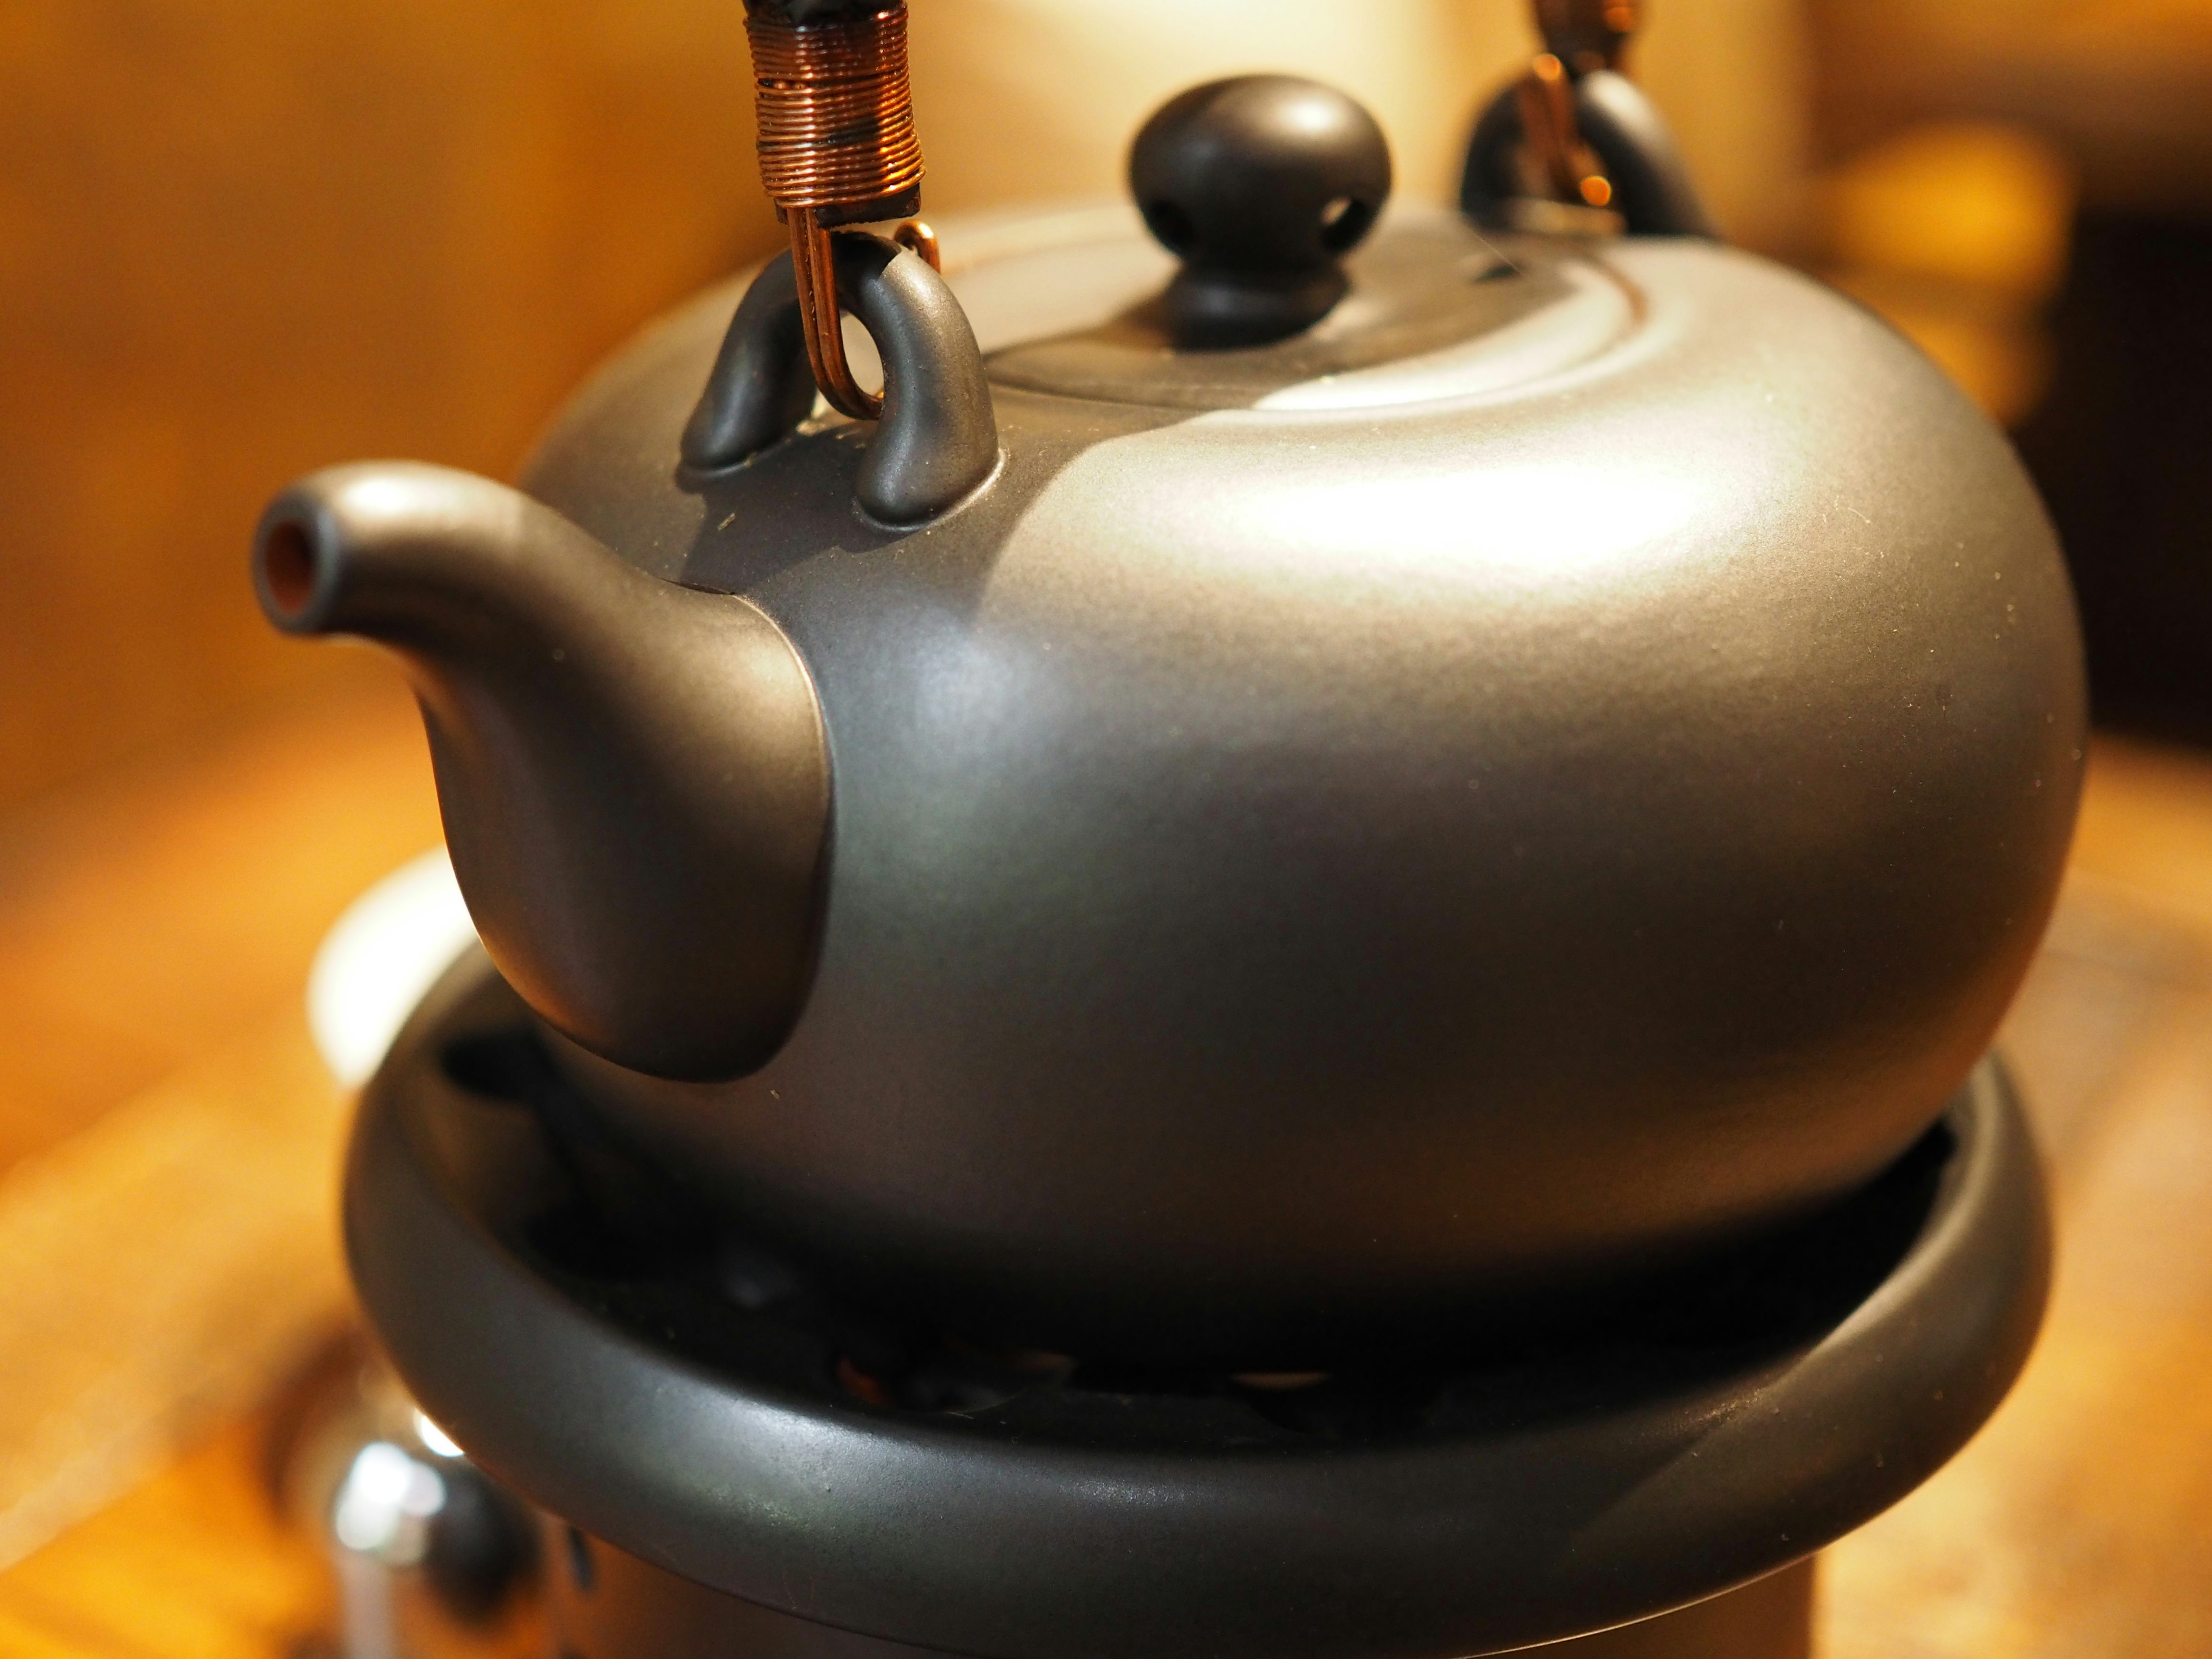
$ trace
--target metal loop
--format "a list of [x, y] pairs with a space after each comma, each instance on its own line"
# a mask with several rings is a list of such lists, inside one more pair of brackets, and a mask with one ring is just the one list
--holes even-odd
[[[822, 395], [839, 411], [856, 420], [879, 420], [884, 400], [859, 386], [844, 348], [831, 234], [834, 227], [914, 211], [925, 166], [913, 118], [905, 0], [884, 0], [852, 12], [803, 23], [772, 0], [748, 0], [747, 27], [754, 62], [759, 157], [764, 184], [788, 225], [807, 358]], [[927, 226], [916, 226], [911, 240], [903, 228], [897, 238], [937, 267], [936, 240]]]
[[[1717, 234], [1663, 119], [1645, 93], [1616, 72], [1595, 71], [1570, 82], [1578, 137], [1599, 160], [1613, 191], [1605, 212], [1616, 214], [1630, 235], [1684, 235], [1710, 237]], [[1516, 204], [1532, 195], [1551, 196], [1550, 184], [1535, 173], [1523, 120], [1524, 103], [1517, 83], [1504, 88], [1484, 111], [1472, 136], [1461, 191], [1462, 210], [1478, 224], [1504, 228], [1515, 223]]]
[[[851, 367], [843, 337], [842, 313], [838, 297], [832, 231], [822, 225], [813, 210], [799, 209], [789, 212], [793, 268], [797, 281], [803, 332], [814, 380], [832, 407], [856, 420], [874, 421], [882, 417], [884, 398], [860, 387]], [[935, 233], [924, 221], [909, 221], [899, 227], [890, 240], [922, 258], [933, 270], [941, 271], [941, 253]]]
[[942, 257], [939, 240], [933, 229], [927, 222], [917, 219], [903, 222], [893, 232], [891, 239], [896, 244], [915, 252], [941, 275], [943, 270]]
[[[864, 450], [854, 485], [862, 508], [882, 524], [903, 525], [924, 521], [957, 505], [987, 481], [999, 463], [1000, 447], [989, 386], [972, 329], [951, 290], [922, 256], [875, 235], [849, 231], [830, 239], [842, 301], [866, 328], [883, 360], [885, 380], [882, 419]], [[815, 404], [800, 300], [805, 289], [793, 263], [780, 257], [763, 270], [739, 305], [701, 400], [683, 436], [683, 465], [697, 479], [734, 468], [797, 432]]]
[[1573, 82], [1559, 56], [1547, 52], [1538, 55], [1516, 88], [1523, 135], [1537, 183], [1557, 199], [1601, 210], [1609, 205], [1615, 192], [1601, 161], [1583, 140], [1577, 118]]
[[1640, 21], [1643, 0], [1533, 0], [1534, 19], [1545, 46], [1522, 78], [1495, 98], [1477, 122], [1462, 185], [1462, 210], [1480, 223], [1559, 220], [1581, 228], [1605, 226], [1638, 234], [1712, 235], [1712, 228], [1664, 123], [1649, 100], [1620, 73], [1631, 38]]

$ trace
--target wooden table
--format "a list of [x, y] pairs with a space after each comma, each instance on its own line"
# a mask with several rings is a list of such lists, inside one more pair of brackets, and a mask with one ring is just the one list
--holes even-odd
[[[369, 673], [236, 731], [199, 752], [0, 824], [0, 990], [16, 1041], [0, 1048], [0, 1552], [82, 1511], [60, 1535], [0, 1574], [0, 1652], [16, 1659], [277, 1659], [308, 1650], [330, 1602], [315, 1558], [277, 1516], [268, 1473], [281, 1384], [345, 1319], [331, 1213], [342, 1105], [317, 1071], [297, 1008], [313, 943], [351, 894], [435, 838], [434, 811], [412, 711], [394, 682]], [[1820, 1650], [1831, 1659], [2193, 1659], [2212, 1653], [2212, 1580], [2198, 1557], [2212, 1529], [2212, 761], [2108, 740], [2095, 750], [2082, 828], [2058, 922], [2006, 1034], [2052, 1161], [2062, 1233], [2057, 1292], [2046, 1334], [2019, 1389], [1978, 1441], [1917, 1495], [1828, 1553], [1821, 1566]]]

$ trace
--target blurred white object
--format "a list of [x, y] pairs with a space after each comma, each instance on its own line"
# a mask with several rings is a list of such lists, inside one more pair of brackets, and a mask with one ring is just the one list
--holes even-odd
[[307, 981], [307, 1009], [312, 1034], [325, 1061], [342, 1085], [356, 1088], [373, 1074], [410, 1014], [434, 982], [477, 936], [442, 847], [412, 860], [374, 885], [344, 912], [319, 947]]

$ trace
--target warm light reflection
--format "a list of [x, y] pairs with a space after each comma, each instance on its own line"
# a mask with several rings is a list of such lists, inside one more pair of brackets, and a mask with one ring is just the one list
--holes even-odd
[[1468, 475], [1437, 474], [1384, 480], [1355, 489], [1336, 477], [1273, 492], [1255, 511], [1265, 515], [1264, 540], [1284, 550], [1358, 547], [1377, 568], [1431, 574], [1452, 564], [1468, 575], [1494, 576], [1537, 584], [1662, 556], [1678, 532], [1692, 522], [1710, 520], [1709, 485], [1692, 469], [1667, 470], [1568, 463], [1491, 469]]
[[413, 1426], [417, 1439], [430, 1451], [441, 1458], [458, 1459], [463, 1455], [462, 1449], [434, 1421], [418, 1408], [413, 1413]]
[[376, 1441], [362, 1448], [354, 1460], [332, 1504], [331, 1530], [338, 1543], [349, 1551], [378, 1558], [390, 1566], [410, 1566], [419, 1563], [428, 1552], [430, 1521], [443, 1509], [448, 1493], [438, 1473], [388, 1442]]

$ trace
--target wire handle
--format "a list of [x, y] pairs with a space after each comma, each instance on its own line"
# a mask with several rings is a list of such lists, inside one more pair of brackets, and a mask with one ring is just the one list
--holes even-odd
[[1583, 139], [1577, 115], [1575, 82], [1590, 73], [1620, 70], [1640, 15], [1639, 0], [1534, 0], [1536, 23], [1545, 46], [1516, 88], [1531, 184], [1557, 199], [1598, 210], [1610, 207], [1617, 192], [1601, 160]]
[[1664, 119], [1649, 97], [1620, 71], [1632, 33], [1642, 15], [1641, 0], [1532, 0], [1541, 46], [1527, 71], [1501, 90], [1484, 109], [1471, 136], [1461, 189], [1462, 210], [1478, 225], [1579, 234], [1616, 229], [1631, 235], [1714, 237], [1717, 234]]
[[[918, 210], [925, 163], [914, 122], [904, 0], [874, 0], [845, 9], [801, 7], [808, 21], [795, 20], [788, 0], [747, 0], [747, 31], [754, 63], [759, 159], [763, 184], [788, 228], [808, 359], [817, 386], [831, 406], [857, 420], [879, 420], [884, 401], [859, 386], [845, 350], [831, 236], [837, 227], [904, 217]], [[901, 227], [894, 239], [939, 268], [936, 238], [927, 225], [914, 221]]]

